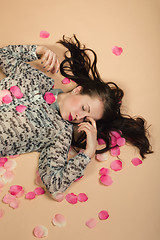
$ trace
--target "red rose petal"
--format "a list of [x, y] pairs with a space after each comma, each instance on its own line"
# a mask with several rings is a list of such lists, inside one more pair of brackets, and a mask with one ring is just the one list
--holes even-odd
[[97, 140], [99, 145], [102, 145], [107, 143], [101, 138], [100, 138]]
[[69, 84], [70, 83], [70, 79], [66, 78], [65, 77], [62, 81], [63, 84]]
[[117, 171], [121, 170], [122, 168], [122, 162], [120, 160], [116, 160], [112, 162], [110, 166], [112, 170]]
[[34, 199], [36, 195], [34, 192], [28, 192], [25, 196], [26, 199]]
[[78, 200], [78, 196], [73, 193], [69, 193], [71, 194], [67, 194], [65, 198], [67, 201], [68, 202], [72, 204], [76, 204]]
[[141, 160], [138, 158], [133, 158], [131, 161], [134, 166], [138, 166], [138, 165], [142, 164], [142, 160]]
[[99, 172], [101, 175], [108, 175], [110, 171], [108, 168], [101, 168]]
[[16, 105], [16, 110], [21, 113], [25, 111], [27, 107], [23, 105], [18, 105], [17, 107]]
[[[19, 193], [23, 192], [24, 194], [23, 187], [19, 185], [12, 185], [9, 190], [10, 194], [17, 196], [18, 194], [18, 196], [22, 195]], [[19, 194], [20, 194], [21, 195], [19, 195]]]
[[13, 99], [11, 95], [7, 95], [3, 97], [2, 100], [3, 103], [7, 104], [11, 102], [12, 102]]
[[113, 182], [112, 178], [108, 175], [102, 175], [100, 178], [100, 182], [105, 185], [108, 186], [110, 186]]
[[78, 201], [82, 202], [86, 202], [88, 199], [87, 195], [85, 193], [82, 193], [78, 194]]
[[40, 33], [40, 37], [43, 38], [48, 38], [50, 35], [50, 33], [46, 31], [41, 31]]
[[116, 55], [117, 56], [121, 55], [123, 51], [123, 49], [121, 47], [115, 46], [112, 48], [112, 53]]
[[49, 92], [46, 92], [44, 96], [45, 101], [49, 104], [50, 104], [54, 103], [56, 99], [53, 93]]
[[110, 150], [111, 155], [114, 156], [119, 156], [120, 154], [120, 148], [118, 146], [113, 148]]
[[23, 97], [23, 94], [18, 86], [12, 86], [10, 89], [10, 91], [15, 97], [19, 99]]
[[120, 146], [124, 146], [126, 142], [125, 138], [120, 137], [120, 138], [117, 139], [117, 145]]
[[37, 195], [41, 195], [45, 193], [44, 189], [41, 187], [37, 187], [39, 188], [35, 188], [34, 193]]
[[4, 165], [8, 160], [8, 158], [0, 158], [0, 167], [3, 166], [4, 166]]
[[112, 131], [110, 132], [112, 136], [116, 137], [117, 139], [121, 137], [120, 133], [121, 133], [121, 130], [119, 134], [119, 132], [115, 131]]
[[107, 211], [105, 210], [101, 210], [103, 211], [100, 211], [98, 215], [100, 220], [104, 220], [108, 219], [109, 215]]

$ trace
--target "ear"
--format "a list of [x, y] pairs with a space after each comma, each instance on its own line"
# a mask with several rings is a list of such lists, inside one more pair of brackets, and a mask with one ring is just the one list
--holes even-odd
[[75, 88], [72, 90], [73, 93], [78, 94], [81, 92], [82, 88], [82, 86], [79, 86]]

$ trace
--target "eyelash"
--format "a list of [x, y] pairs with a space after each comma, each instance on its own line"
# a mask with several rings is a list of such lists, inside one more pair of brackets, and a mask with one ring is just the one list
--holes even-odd
[[85, 111], [84, 105], [83, 107], [82, 105], [82, 110]]

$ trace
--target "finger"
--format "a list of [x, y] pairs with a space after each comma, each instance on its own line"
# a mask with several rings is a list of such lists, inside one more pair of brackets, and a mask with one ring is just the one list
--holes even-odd
[[53, 57], [52, 55], [51, 64], [48, 69], [49, 72], [51, 70], [53, 72], [55, 68], [54, 67], [56, 61], [55, 54]]
[[81, 126], [86, 126], [87, 127], [88, 126], [90, 128], [94, 127], [88, 122], [83, 122], [77, 125], [80, 127]]
[[60, 63], [57, 57], [56, 62], [57, 66], [56, 69], [56, 74], [58, 72], [60, 67]]
[[[48, 59], [44, 65], [44, 67], [45, 67], [51, 64], [53, 60], [53, 55], [50, 53], [48, 57]], [[49, 66], [49, 68], [48, 71], [50, 68]], [[54, 61], [55, 61], [55, 60], [54, 59]]]
[[90, 120], [89, 121], [92, 123], [92, 127], [93, 125], [96, 129], [97, 127], [96, 126], [96, 122], [93, 118], [89, 117], [86, 118]]
[[46, 61], [47, 61], [49, 53], [48, 49], [43, 56], [41, 60], [42, 64], [43, 63]]

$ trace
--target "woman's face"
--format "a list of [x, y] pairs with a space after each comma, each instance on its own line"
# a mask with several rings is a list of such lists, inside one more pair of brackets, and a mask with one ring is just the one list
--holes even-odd
[[84, 121], [86, 116], [92, 117], [96, 122], [96, 120], [100, 120], [102, 118], [104, 109], [104, 105], [102, 101], [97, 97], [91, 97], [88, 95], [82, 95], [80, 94], [81, 86], [77, 86], [72, 92], [66, 93], [61, 93], [64, 94], [60, 101], [59, 100], [60, 113], [63, 119], [75, 123], [79, 123]]

